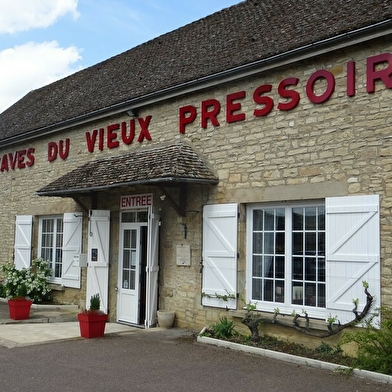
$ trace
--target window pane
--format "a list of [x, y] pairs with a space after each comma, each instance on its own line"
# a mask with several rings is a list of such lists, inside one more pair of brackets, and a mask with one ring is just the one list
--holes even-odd
[[316, 233], [305, 233], [305, 254], [308, 255], [316, 255]]
[[137, 231], [135, 230], [131, 230], [131, 248], [136, 248], [137, 236]]
[[137, 222], [147, 222], [148, 220], [148, 212], [146, 211], [138, 211], [137, 216]]
[[302, 280], [303, 278], [303, 258], [301, 257], [293, 257], [293, 261], [292, 270], [293, 279], [298, 280]]
[[262, 256], [253, 256], [253, 262], [252, 275], [256, 277], [262, 277]]
[[130, 267], [130, 251], [128, 249], [124, 249], [123, 252], [123, 268], [125, 269], [129, 269]]
[[283, 303], [284, 301], [284, 281], [276, 281], [275, 298], [275, 302], [279, 302]]
[[309, 208], [309, 207], [305, 209], [305, 230], [316, 230], [316, 207], [313, 207]]
[[264, 253], [267, 254], [273, 254], [274, 252], [274, 237], [275, 237], [274, 233], [265, 233], [264, 236], [264, 244], [265, 248]]
[[274, 263], [273, 256], [265, 256], [264, 259], [264, 277], [274, 278]]
[[262, 254], [263, 252], [263, 233], [254, 233], [253, 236], [253, 253], [256, 254]]
[[325, 259], [323, 258], [318, 258], [318, 281], [323, 282], [325, 282]]
[[133, 290], [135, 289], [135, 280], [136, 274], [134, 270], [131, 270], [130, 273], [130, 286], [129, 288]]
[[318, 235], [318, 255], [323, 256], [325, 255], [325, 233], [323, 232], [319, 232]]
[[253, 230], [255, 231], [259, 231], [263, 230], [263, 211], [261, 210], [254, 210], [253, 213]]
[[123, 241], [123, 247], [126, 248], [130, 248], [130, 230], [124, 230]]
[[315, 281], [317, 276], [316, 275], [316, 258], [305, 258], [305, 280]]
[[303, 253], [303, 233], [299, 233], [295, 232], [297, 233], [293, 233], [293, 241], [292, 248], [293, 246], [292, 253], [295, 255], [302, 255]]
[[285, 233], [283, 232], [281, 233], [276, 233], [276, 246], [275, 253], [278, 254], [284, 254], [285, 252]]
[[136, 212], [129, 211], [127, 212], [122, 212], [121, 217], [121, 221], [125, 223], [129, 223], [136, 222]]
[[[41, 253], [41, 257], [46, 261], [51, 261], [52, 259], [52, 254], [53, 250], [52, 248], [48, 248], [46, 249], [42, 249]], [[51, 265], [48, 266], [51, 268]]]
[[285, 268], [285, 258], [280, 256], [276, 256], [275, 261], [275, 277], [278, 278], [284, 278]]
[[277, 209], [276, 212], [276, 230], [281, 230], [279, 231], [285, 230], [285, 210], [283, 209]]
[[325, 230], [325, 208], [323, 207], [318, 207], [318, 229], [321, 230]]
[[261, 279], [257, 279], [253, 278], [252, 281], [252, 299], [257, 300], [262, 300], [262, 284], [263, 280]]
[[316, 284], [314, 283], [305, 283], [305, 305], [310, 306], [315, 306], [317, 305], [316, 296]]
[[321, 307], [326, 307], [325, 296], [325, 284], [318, 284], [318, 306]]
[[303, 209], [301, 208], [293, 208], [292, 213], [293, 230], [303, 230]]
[[293, 283], [292, 302], [294, 304], [304, 305], [303, 304], [303, 287], [302, 283], [294, 282], [296, 283]]
[[123, 270], [122, 289], [129, 289], [130, 273], [130, 271], [128, 270]]
[[275, 221], [274, 216], [274, 210], [266, 210], [265, 213], [265, 225], [264, 230], [274, 230], [275, 227], [274, 222]]
[[264, 291], [264, 300], [267, 301], [272, 301], [274, 300], [273, 293], [273, 280], [265, 280]]

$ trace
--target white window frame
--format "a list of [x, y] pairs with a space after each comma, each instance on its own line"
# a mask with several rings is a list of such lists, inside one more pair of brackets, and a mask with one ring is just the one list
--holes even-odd
[[[292, 265], [292, 212], [293, 208], [314, 207], [325, 207], [324, 199], [310, 202], [273, 203], [263, 203], [251, 204], [247, 206], [247, 291], [247, 301], [256, 305], [257, 310], [264, 311], [273, 312], [278, 308], [282, 314], [290, 314], [294, 311], [301, 313], [303, 309], [308, 312], [312, 317], [321, 318], [325, 318], [325, 307], [307, 306], [300, 304], [292, 304], [293, 290]], [[263, 209], [275, 209], [285, 209], [285, 251], [282, 255], [285, 259], [284, 284], [284, 297], [283, 302], [264, 301], [252, 299], [252, 277], [253, 241], [253, 211]]]
[[[63, 264], [62, 256], [63, 250], [62, 252], [63, 242], [63, 231], [61, 233], [61, 243], [57, 245], [57, 233], [58, 235], [57, 226], [59, 218], [62, 222], [62, 231], [64, 228], [64, 219], [63, 215], [49, 215], [45, 216], [39, 216], [39, 227], [38, 250], [38, 257], [47, 259], [43, 257], [42, 252], [43, 243], [42, 242], [43, 220], [52, 220], [54, 221], [52, 245], [51, 244], [52, 252], [52, 260], [44, 260], [48, 261], [49, 265], [52, 270], [52, 275], [49, 279], [51, 283], [60, 284], [62, 283], [62, 262]], [[54, 277], [55, 267], [55, 263], [59, 261], [55, 259], [57, 254], [56, 250], [61, 251], [60, 277]]]
[[[372, 311], [381, 305], [380, 237], [380, 216], [379, 195], [354, 195], [356, 196], [331, 197], [321, 201], [312, 202], [284, 203], [263, 203], [251, 204], [247, 206], [247, 271], [246, 300], [256, 305], [257, 310], [272, 312], [279, 308], [280, 313], [285, 314], [300, 313], [305, 310], [310, 317], [325, 319], [330, 316], [335, 317], [343, 324], [353, 320], [354, 301], [359, 301], [358, 312], [362, 311], [366, 303], [366, 295], [362, 284], [365, 280], [369, 285], [369, 291], [374, 299]], [[291, 255], [285, 264], [285, 296], [284, 303], [275, 302], [257, 301], [251, 299], [252, 291], [252, 238], [253, 234], [252, 217], [254, 209], [306, 207], [314, 205], [325, 205], [325, 256], [326, 307], [322, 308], [302, 306], [291, 304], [292, 300], [291, 281], [292, 283]], [[285, 251], [287, 256], [291, 248], [292, 232], [290, 228], [290, 234], [286, 236]], [[287, 285], [290, 290], [286, 290]]]

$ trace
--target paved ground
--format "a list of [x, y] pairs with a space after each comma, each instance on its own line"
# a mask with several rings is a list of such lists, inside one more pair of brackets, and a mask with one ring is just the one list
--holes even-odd
[[[76, 317], [79, 309], [75, 306], [57, 306], [53, 305], [47, 306], [43, 305], [39, 306], [33, 304], [31, 310], [29, 319], [25, 320], [13, 320], [9, 318], [8, 303], [4, 300], [0, 300], [0, 346], [4, 346], [10, 348], [73, 339], [80, 339], [79, 324]], [[106, 323], [105, 334], [111, 334], [125, 332], [130, 332], [137, 329], [129, 326], [116, 323]]]
[[30, 321], [7, 324], [8, 310], [6, 303], [0, 303], [0, 380], [1, 390], [6, 392], [29, 391], [51, 392], [56, 389], [66, 392], [81, 391], [109, 392], [150, 391], [212, 391], [216, 392], [225, 391], [291, 391], [378, 392], [391, 392], [391, 385], [357, 377], [348, 377], [344, 374], [310, 367], [293, 362], [287, 363], [275, 359], [208, 345], [196, 342], [193, 332], [180, 329], [167, 330], [156, 328], [145, 330], [115, 323], [107, 323], [105, 337], [98, 339], [82, 339], [79, 335], [78, 324], [75, 320], [77, 308], [33, 308]]

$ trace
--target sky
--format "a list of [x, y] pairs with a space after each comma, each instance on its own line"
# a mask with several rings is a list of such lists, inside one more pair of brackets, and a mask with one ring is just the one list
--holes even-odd
[[149, 40], [240, 2], [242, 0], [0, 0], [0, 112], [2, 112], [32, 90], [43, 86], [123, 52]]

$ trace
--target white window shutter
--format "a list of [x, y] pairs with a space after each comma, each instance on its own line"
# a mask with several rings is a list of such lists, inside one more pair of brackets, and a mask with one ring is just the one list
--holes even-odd
[[374, 298], [375, 307], [380, 305], [380, 235], [379, 198], [378, 194], [361, 196], [335, 197], [326, 199], [326, 267], [327, 297], [326, 301], [328, 316], [337, 317], [342, 324], [355, 319], [352, 311], [354, 307], [353, 300], [359, 299], [358, 311], [361, 312], [366, 302], [366, 296], [364, 292], [363, 280], [369, 284], [369, 292]]
[[[208, 205], [203, 208], [203, 247], [202, 304], [206, 306], [211, 306], [232, 309], [236, 309], [237, 303], [236, 299], [237, 291], [237, 236], [238, 208], [237, 204], [223, 204], [219, 205]], [[222, 296], [230, 296], [234, 297], [227, 300], [221, 299]]]
[[158, 249], [159, 251], [159, 225], [160, 215], [152, 210], [150, 207], [149, 216], [148, 246], [147, 255], [147, 290], [146, 313], [146, 317], [145, 324], [146, 328], [149, 328], [157, 323], [158, 280], [159, 268]]
[[20, 269], [29, 267], [31, 263], [32, 232], [32, 228], [33, 218], [31, 215], [22, 215], [16, 216], [15, 227], [14, 263], [17, 269]]
[[109, 271], [109, 260], [110, 238], [110, 210], [90, 210], [89, 223], [88, 250], [87, 284], [86, 287], [86, 307], [88, 306], [92, 295], [99, 294], [101, 301], [101, 310], [108, 313]]
[[65, 213], [63, 217], [63, 236], [62, 259], [62, 285], [67, 286], [65, 287], [80, 288], [81, 283], [80, 278], [81, 272], [80, 267], [73, 265], [73, 258], [75, 253], [80, 253], [82, 248], [82, 213], [78, 212], [79, 213]]

